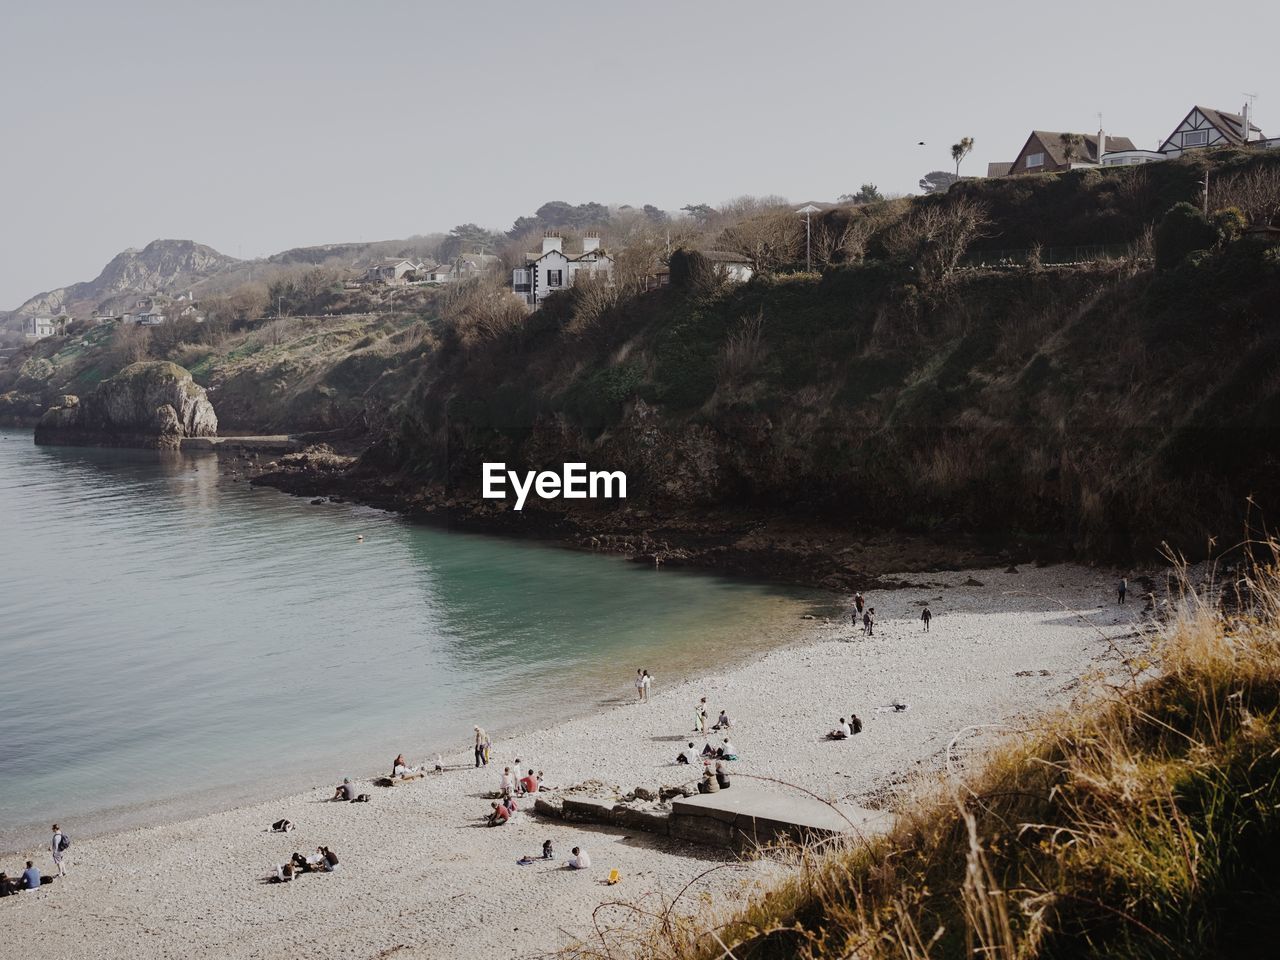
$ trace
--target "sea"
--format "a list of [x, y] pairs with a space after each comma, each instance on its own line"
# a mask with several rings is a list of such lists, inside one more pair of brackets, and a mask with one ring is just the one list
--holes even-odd
[[418, 525], [390, 513], [352, 504], [322, 503], [252, 486], [210, 454], [34, 446], [31, 431], [0, 429], [0, 852], [42, 844], [52, 821], [80, 837], [199, 814], [384, 771], [400, 751], [418, 763], [441, 751], [449, 762], [466, 762], [474, 723], [496, 736], [537, 728], [634, 696], [634, 671], [648, 668], [659, 685], [746, 659], [787, 640], [803, 615], [832, 612], [828, 594], [687, 570], [659, 569], [553, 545]]

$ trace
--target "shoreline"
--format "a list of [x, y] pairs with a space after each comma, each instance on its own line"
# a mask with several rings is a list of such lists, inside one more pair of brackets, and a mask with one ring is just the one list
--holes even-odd
[[[517, 754], [559, 787], [599, 780], [601, 793], [687, 781], [689, 772], [669, 760], [688, 733], [696, 693], [736, 717], [737, 773], [769, 775], [833, 799], [893, 792], [903, 779], [931, 769], [955, 731], [982, 722], [1027, 726], [1028, 718], [1088, 692], [1080, 677], [1117, 668], [1114, 648], [1140, 649], [1138, 606], [1118, 608], [1106, 598], [1111, 583], [1094, 571], [1064, 565], [1012, 574], [986, 569], [925, 576], [918, 587], [867, 597], [884, 612], [874, 638], [861, 638], [844, 622], [802, 621], [792, 633], [793, 642], [726, 669], [697, 663], [696, 642], [689, 645], [693, 679], [660, 684], [649, 704], [591, 702], [584, 715], [495, 740], [494, 763], [476, 772], [464, 751], [445, 756], [450, 772], [390, 788], [365, 787], [374, 800], [368, 805], [327, 804], [332, 785], [166, 825], [149, 826], [75, 844], [68, 858], [69, 877], [32, 896], [4, 902], [16, 934], [34, 945], [33, 957], [62, 957], [76, 943], [94, 942], [93, 956], [259, 957], [274, 948], [323, 956], [370, 955], [403, 947], [408, 958], [510, 953], [518, 938], [527, 952], [548, 952], [589, 931], [591, 911], [606, 895], [595, 881], [617, 865], [625, 880], [607, 899], [671, 895], [714, 863], [730, 862], [727, 853], [646, 836], [620, 837], [617, 830], [556, 823], [523, 814], [505, 829], [473, 831], [504, 766]], [[342, 872], [269, 888], [255, 882], [292, 850], [312, 848], [328, 843], [342, 856]], [[564, 855], [575, 841], [589, 844], [597, 869], [585, 878], [558, 869], [514, 866], [516, 856], [535, 850], [547, 836]], [[729, 908], [776, 868], [759, 863], [717, 873], [704, 888]], [[852, 706], [864, 717], [865, 732], [846, 744], [826, 744], [819, 735]], [[93, 915], [64, 932], [48, 933], [49, 910], [89, 909]], [[921, 599], [936, 605], [933, 630], [925, 635], [916, 619]], [[295, 834], [271, 835], [264, 827], [282, 815], [299, 824]], [[911, 704], [903, 715], [877, 709], [897, 697]], [[159, 940], [137, 939], [137, 930], [166, 932]], [[417, 746], [407, 752], [414, 763], [430, 760]]]

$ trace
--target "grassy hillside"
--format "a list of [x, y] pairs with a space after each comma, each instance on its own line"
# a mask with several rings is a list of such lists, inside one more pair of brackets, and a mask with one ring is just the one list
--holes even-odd
[[[1273, 923], [1280, 909], [1280, 626], [1280, 587], [1271, 544], [1269, 562], [1241, 582], [1244, 605], [1218, 609], [1216, 584], [1181, 597], [1171, 621], [1156, 636], [1149, 663], [1129, 663], [1134, 672], [1088, 708], [1052, 717], [995, 755], [985, 767], [919, 789], [889, 836], [807, 855], [792, 876], [731, 918], [701, 916], [602, 934], [599, 940], [564, 953], [575, 958], [636, 957], [682, 960], [855, 957], [864, 960], [993, 957], [1003, 960], [1050, 958], [1257, 958], [1275, 956]], [[1222, 595], [1236, 601], [1236, 583], [1230, 580]]]
[[[440, 329], [441, 342], [395, 429], [367, 462], [464, 493], [478, 486], [481, 461], [499, 459], [532, 467], [573, 459], [629, 472], [631, 497], [656, 508], [748, 505], [939, 535], [963, 532], [1093, 556], [1152, 556], [1164, 538], [1196, 555], [1212, 537], [1234, 530], [1246, 497], [1279, 503], [1280, 403], [1280, 262], [1273, 248], [1233, 238], [1158, 273], [1150, 261], [1150, 212], [1193, 191], [1203, 158], [1155, 167], [966, 184], [954, 193], [888, 211], [839, 211], [832, 217], [875, 217], [861, 262], [806, 273], [768, 275], [736, 287], [699, 279], [598, 307], [580, 291], [550, 303], [522, 323], [477, 332], [464, 316]], [[999, 269], [945, 267], [945, 234], [921, 238], [912, 217], [978, 202], [990, 211], [984, 233], [1054, 244], [1049, 211], [1064, 203], [1063, 235], [1073, 239], [1139, 177], [1154, 200], [1124, 228], [1135, 237], [1129, 256], [1056, 268], [1032, 262]], [[1228, 153], [1216, 175], [1261, 161]]]
[[358, 302], [326, 293], [326, 305], [346, 311], [335, 315], [246, 320], [226, 324], [168, 325], [151, 330], [115, 325], [84, 327], [70, 335], [37, 342], [0, 369], [0, 422], [31, 423], [61, 394], [83, 395], [128, 364], [144, 358], [171, 360], [189, 369], [198, 384], [207, 387], [224, 431], [298, 432], [342, 429], [364, 434], [381, 429], [389, 411], [407, 395], [433, 342], [429, 321], [438, 314], [440, 293], [430, 290], [400, 291], [395, 307], [358, 293]]

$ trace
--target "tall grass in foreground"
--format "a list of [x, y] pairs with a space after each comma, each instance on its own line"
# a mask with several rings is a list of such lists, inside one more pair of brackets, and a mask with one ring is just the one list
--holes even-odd
[[1269, 543], [1266, 558], [1224, 589], [1186, 587], [1172, 599], [1172, 615], [1156, 636], [1153, 671], [1119, 685], [1087, 707], [1053, 716], [1038, 730], [1002, 747], [972, 779], [937, 784], [910, 801], [892, 835], [823, 852], [798, 851], [799, 869], [726, 922], [713, 912], [689, 915], [677, 905], [629, 905], [631, 923], [602, 930], [596, 940], [566, 950], [568, 956], [676, 960], [700, 958], [995, 958], [1102, 957], [1135, 958], [1280, 956], [1280, 686], [1280, 570], [1276, 543]]

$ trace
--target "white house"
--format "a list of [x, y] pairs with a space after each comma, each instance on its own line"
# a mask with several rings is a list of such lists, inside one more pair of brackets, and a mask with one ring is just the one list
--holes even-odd
[[38, 340], [53, 336], [57, 331], [57, 321], [51, 317], [26, 317], [23, 322], [23, 332], [28, 340]]
[[583, 276], [611, 278], [615, 260], [601, 249], [599, 237], [595, 235], [584, 236], [582, 252], [576, 255], [565, 253], [562, 248], [562, 238], [558, 235], [550, 234], [543, 237], [541, 253], [527, 253], [524, 265], [512, 271], [512, 291], [530, 306], [536, 306], [550, 294], [571, 286]]
[[422, 263], [403, 258], [387, 258], [369, 267], [366, 272], [365, 279], [369, 282], [398, 283], [405, 282], [406, 274], [415, 273], [424, 267]]
[[753, 270], [750, 260], [742, 254], [726, 251], [709, 250], [702, 251], [702, 255], [724, 276], [732, 282], [745, 282], [753, 277]]
[[1160, 153], [1169, 158], [1174, 158], [1189, 150], [1225, 146], [1240, 146], [1247, 145], [1262, 139], [1262, 131], [1249, 121], [1247, 102], [1240, 114], [1234, 114], [1196, 105], [1158, 148]]

